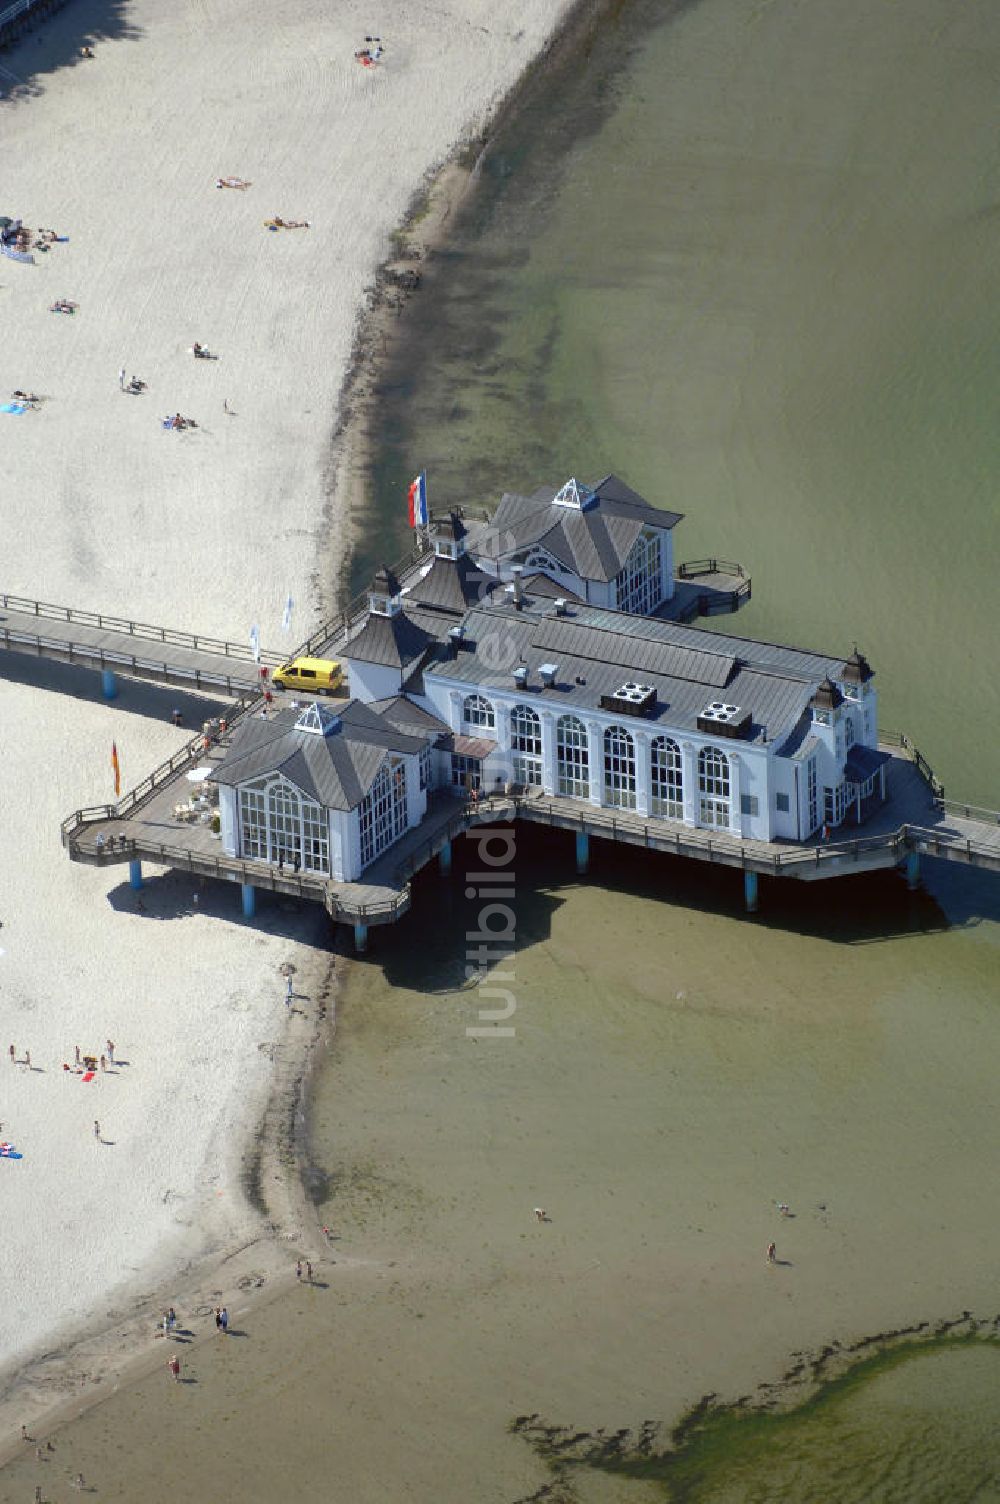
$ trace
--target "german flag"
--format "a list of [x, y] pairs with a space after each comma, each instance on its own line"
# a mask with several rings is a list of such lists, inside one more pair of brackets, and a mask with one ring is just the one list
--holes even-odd
[[114, 776], [114, 785], [116, 797], [120, 796], [121, 788], [121, 778], [119, 758], [116, 744], [113, 741], [111, 759]]

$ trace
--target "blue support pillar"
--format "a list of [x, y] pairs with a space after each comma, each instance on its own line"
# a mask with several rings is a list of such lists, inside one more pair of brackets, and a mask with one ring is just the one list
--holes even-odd
[[107, 700], [113, 700], [117, 695], [117, 686], [115, 674], [111, 669], [105, 668], [101, 669], [102, 693]]
[[756, 913], [758, 908], [758, 873], [747, 870], [744, 874], [744, 886], [745, 906], [747, 913]]
[[576, 835], [576, 867], [577, 873], [582, 875], [587, 873], [589, 868], [589, 834], [580, 830]]
[[241, 884], [242, 906], [242, 911], [244, 918], [249, 919], [255, 917], [256, 903], [256, 888], [251, 884]]
[[132, 859], [129, 863], [129, 879], [130, 885], [133, 890], [138, 890], [142, 888], [143, 884], [142, 867], [141, 860], [137, 859]]
[[908, 851], [906, 859], [906, 876], [909, 889], [914, 890], [918, 887], [920, 879], [920, 857], [918, 851]]
[[452, 845], [450, 839], [444, 843], [439, 854], [439, 873], [441, 877], [447, 877], [451, 875], [452, 867]]
[[354, 939], [355, 949], [358, 954], [366, 954], [368, 946], [368, 926], [366, 922], [362, 921], [356, 921], [354, 927]]

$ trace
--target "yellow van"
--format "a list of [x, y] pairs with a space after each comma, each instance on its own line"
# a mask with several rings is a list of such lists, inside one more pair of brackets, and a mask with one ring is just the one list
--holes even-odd
[[299, 657], [275, 670], [271, 676], [273, 684], [278, 688], [330, 695], [334, 694], [342, 687], [344, 678], [342, 666], [338, 661], [308, 657]]

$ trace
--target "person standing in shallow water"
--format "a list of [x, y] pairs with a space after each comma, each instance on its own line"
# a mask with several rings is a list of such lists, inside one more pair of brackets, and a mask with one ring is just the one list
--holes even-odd
[[222, 1307], [220, 1313], [220, 1324], [223, 1335], [227, 1334], [229, 1319], [227, 1307]]

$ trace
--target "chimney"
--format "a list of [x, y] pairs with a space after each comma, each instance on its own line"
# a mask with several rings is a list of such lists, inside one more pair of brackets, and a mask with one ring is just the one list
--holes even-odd
[[514, 564], [511, 569], [513, 580], [513, 602], [516, 609], [520, 610], [523, 606], [523, 585], [522, 580], [523, 566], [518, 564]]
[[555, 599], [554, 606], [556, 616], [565, 616], [567, 611], [567, 600], [563, 596]]
[[453, 659], [455, 658], [462, 644], [464, 636], [464, 626], [460, 624], [449, 629], [448, 638], [449, 657]]
[[550, 688], [553, 686], [558, 669], [558, 665], [551, 663], [544, 663], [539, 666], [538, 672], [543, 688]]
[[527, 685], [528, 671], [528, 667], [524, 664], [514, 669], [513, 676], [515, 685], [519, 688], [523, 688]]

